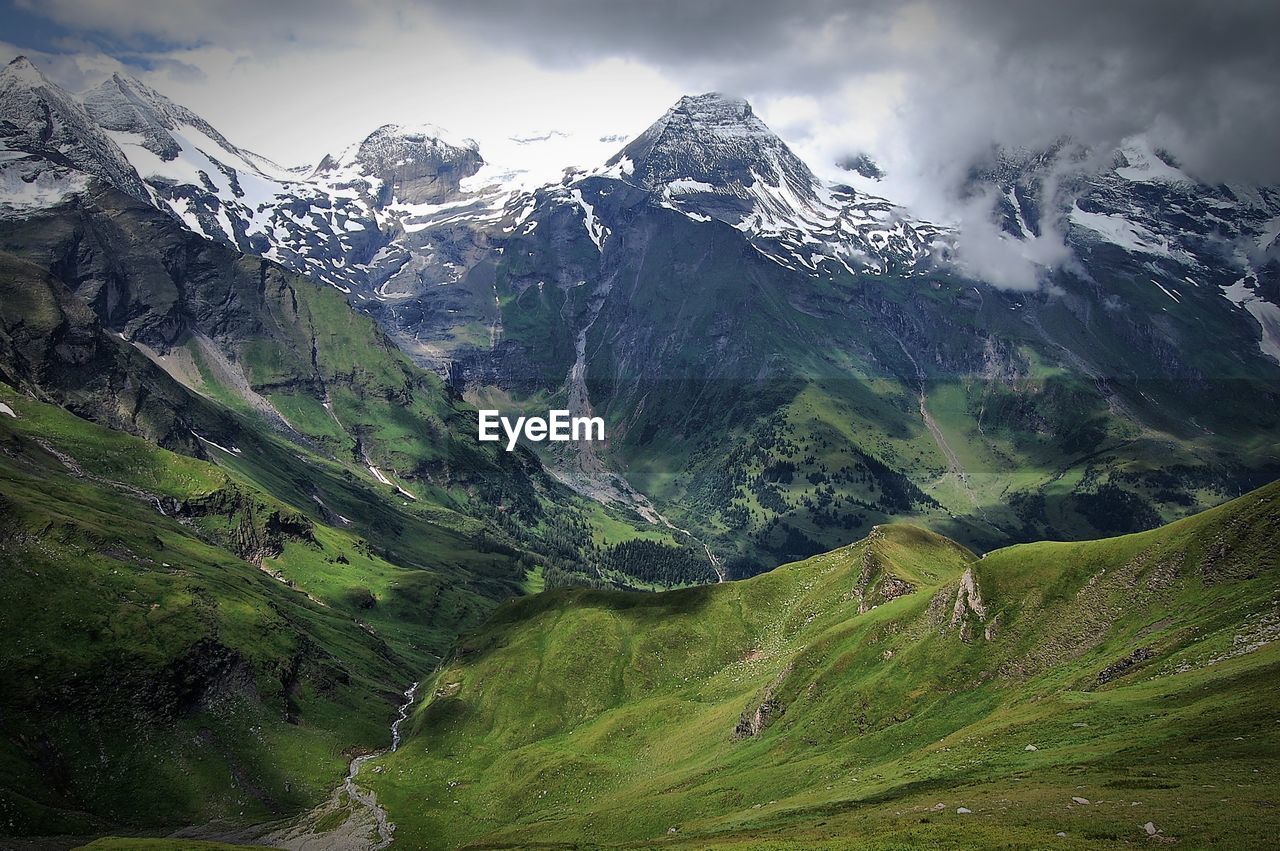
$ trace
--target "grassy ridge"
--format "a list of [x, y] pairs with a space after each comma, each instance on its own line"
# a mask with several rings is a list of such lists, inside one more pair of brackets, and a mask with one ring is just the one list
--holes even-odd
[[398, 825], [397, 840], [406, 847], [482, 847], [591, 840], [604, 845], [661, 840], [678, 847], [964, 847], [999, 842], [1021, 847], [1094, 847], [1147, 841], [1145, 826], [1194, 846], [1272, 847], [1280, 825], [1268, 800], [1280, 763], [1280, 731], [1274, 715], [1280, 660], [1275, 602], [1280, 589], [1280, 483], [1198, 516], [1146, 533], [1087, 543], [1025, 545], [997, 551], [980, 560], [948, 540], [912, 527], [882, 526], [863, 542], [745, 581], [642, 597], [596, 592], [550, 593], [505, 605], [487, 628], [465, 640], [415, 716], [412, 735], [369, 781]]

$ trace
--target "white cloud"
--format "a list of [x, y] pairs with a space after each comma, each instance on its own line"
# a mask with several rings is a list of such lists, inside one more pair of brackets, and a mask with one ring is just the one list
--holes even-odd
[[[435, 34], [425, 39], [416, 31], [383, 33], [376, 53], [366, 46], [331, 48], [297, 45], [268, 55], [218, 46], [204, 46], [131, 56], [133, 67], [99, 53], [60, 55], [28, 52], [52, 79], [73, 90], [84, 89], [119, 71], [133, 75], [204, 117], [236, 143], [287, 165], [313, 163], [386, 123], [434, 123], [479, 141], [483, 155], [492, 160], [512, 150], [509, 139], [559, 130], [571, 137], [554, 146], [567, 160], [561, 165], [593, 165], [621, 145], [600, 148], [602, 135], [636, 134], [680, 96], [681, 90], [652, 67], [621, 59], [601, 59], [574, 70], [547, 68], [522, 55]], [[11, 55], [23, 50], [10, 46]]]

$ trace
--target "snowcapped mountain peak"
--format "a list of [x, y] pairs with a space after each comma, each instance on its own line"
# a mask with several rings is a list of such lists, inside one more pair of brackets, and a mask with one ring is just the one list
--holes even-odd
[[815, 198], [817, 181], [811, 171], [755, 114], [747, 100], [714, 92], [700, 95], [684, 96], [657, 121], [609, 161], [611, 166], [627, 160], [632, 164], [632, 181], [651, 189], [681, 181], [708, 185], [741, 196], [748, 187], [760, 180], [773, 187], [786, 185], [790, 191], [807, 198]]
[[336, 157], [326, 156], [315, 168], [312, 175], [336, 186], [352, 186], [363, 184], [376, 196], [381, 207], [395, 200], [411, 204], [434, 203], [457, 191], [462, 180], [476, 173], [484, 163], [475, 140], [459, 138], [438, 126], [385, 124]]
[[116, 73], [96, 87], [84, 93], [83, 100], [90, 101], [109, 97], [127, 100], [135, 110], [149, 112], [158, 118], [170, 118], [176, 113], [183, 109], [163, 95], [135, 78]]
[[25, 56], [18, 56], [0, 72], [0, 151], [6, 152], [0, 159], [0, 182], [7, 186], [14, 180], [29, 187], [44, 185], [49, 191], [36, 194], [47, 201], [84, 187], [84, 177], [93, 176], [137, 197], [148, 198], [146, 187], [123, 154], [74, 96], [46, 78]]
[[244, 158], [245, 153], [231, 143], [206, 121], [188, 109], [174, 102], [135, 78], [116, 74], [98, 86], [84, 93], [82, 97], [86, 109], [99, 125], [110, 132], [132, 134], [129, 139], [167, 162], [182, 154], [183, 146], [174, 136], [184, 128], [193, 128], [209, 141], [206, 147], [219, 148], [237, 158]]
[[1169, 154], [1154, 146], [1147, 138], [1139, 136], [1126, 139], [1118, 151], [1117, 159], [1123, 161], [1114, 169], [1118, 175], [1130, 181], [1143, 182], [1192, 183], [1196, 182], [1181, 169]]
[[685, 95], [680, 98], [671, 110], [685, 112], [705, 120], [719, 123], [730, 122], [744, 122], [755, 116], [747, 99], [718, 92], [709, 92], [698, 95]]
[[459, 137], [444, 128], [431, 124], [404, 125], [395, 123], [389, 123], [380, 126], [358, 141], [348, 146], [337, 156], [326, 156], [314, 170], [317, 174], [326, 170], [348, 168], [374, 162], [394, 149], [403, 152], [416, 148], [451, 149], [479, 153], [479, 146], [473, 139]]
[[[17, 106], [19, 98], [23, 103], [32, 103], [41, 98], [54, 101], [60, 106], [68, 103], [75, 104], [73, 96], [51, 81], [32, 63], [24, 56], [18, 56], [0, 70], [0, 98], [3, 98], [7, 106]], [[11, 123], [22, 116], [21, 112], [16, 113], [6, 109], [2, 116]]]
[[48, 81], [35, 65], [24, 55], [19, 55], [8, 63], [0, 73], [0, 84], [18, 84], [33, 87], [48, 85]]
[[401, 138], [410, 143], [425, 143], [478, 152], [479, 148], [477, 142], [473, 139], [459, 136], [440, 126], [428, 123], [408, 124], [387, 124], [378, 128], [371, 136], [389, 135]]
[[882, 200], [848, 188], [826, 186], [756, 114], [745, 99], [715, 92], [681, 97], [661, 118], [609, 160], [601, 175], [618, 178], [653, 193], [655, 202], [701, 222], [717, 220], [744, 232], [761, 253], [783, 267], [813, 276], [865, 268], [874, 272], [910, 270], [930, 259], [942, 230], [926, 223], [911, 221], [903, 211]]

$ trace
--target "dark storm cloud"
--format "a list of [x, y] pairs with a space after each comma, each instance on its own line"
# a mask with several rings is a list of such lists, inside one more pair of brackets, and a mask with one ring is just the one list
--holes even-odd
[[265, 48], [275, 45], [282, 48], [296, 42], [336, 43], [358, 31], [371, 19], [393, 13], [390, 4], [328, 0], [220, 0], [211, 3], [200, 0], [13, 0], [12, 7], [26, 14], [43, 16], [77, 34], [90, 36], [105, 48], [117, 51], [155, 51], [169, 48], [213, 45], [233, 49], [250, 45]]
[[482, 0], [406, 3], [377, 0], [230, 0], [220, 3], [173, 0], [17, 0], [17, 8], [55, 20], [75, 33], [95, 34], [125, 44], [210, 45], [268, 55], [294, 46], [359, 45], [376, 52], [380, 33], [395, 30], [457, 31], [561, 69], [618, 56], [652, 64], [693, 91], [717, 88], [755, 96], [824, 96], [896, 78], [900, 129], [925, 172], [936, 155], [957, 159], [985, 144], [1039, 145], [1064, 134], [1103, 147], [1130, 133], [1154, 129], [1189, 168], [1210, 179], [1280, 180], [1280, 109], [1276, 105], [1280, 65], [1280, 4], [1271, 0], [1074, 0], [1070, 3], [991, 0], [896, 2], [869, 0], [626, 0]]
[[787, 4], [762, 0], [705, 0], [696, 3], [674, 0], [628, 3], [594, 3], [583, 0], [478, 0], [472, 3], [440, 6], [444, 14], [490, 33], [501, 31], [510, 38], [523, 33], [523, 47], [551, 62], [581, 61], [604, 55], [625, 55], [661, 63], [750, 62], [755, 57], [775, 53], [820, 28], [834, 24], [843, 25], [856, 18], [858, 26], [871, 30], [882, 29], [893, 17], [898, 4], [878, 3], [849, 4], [827, 0], [801, 0]]
[[[993, 219], [994, 196], [972, 197], [963, 189], [972, 164], [998, 145], [1041, 150], [1067, 135], [1104, 158], [1127, 137], [1142, 133], [1177, 156], [1189, 172], [1207, 181], [1280, 182], [1280, 38], [1280, 3], [1189, 0], [1078, 0], [1071, 2], [1004, 2], [997, 0], [911, 3], [743, 0], [692, 3], [677, 0], [609, 5], [574, 0], [475, 0], [449, 10], [465, 26], [510, 40], [546, 63], [564, 64], [618, 55], [656, 64], [691, 88], [716, 88], [757, 97], [809, 97], [821, 106], [806, 132], [822, 137], [821, 123], [839, 127], [890, 86], [892, 109], [873, 118], [887, 125], [873, 142], [851, 140], [844, 151], [829, 137], [819, 146], [830, 160], [868, 151], [890, 167], [894, 194], [924, 215], [960, 225], [960, 263], [999, 286], [1022, 289], [1038, 287], [1042, 269], [1071, 261], [1059, 226], [1046, 219], [1042, 236], [1022, 242], [1009, 242]], [[803, 119], [787, 129], [805, 135]]]
[[1084, 0], [1056, 3], [983, 1], [915, 3], [741, 0], [667, 1], [610, 4], [577, 0], [474, 0], [440, 7], [442, 14], [472, 30], [502, 39], [550, 64], [578, 63], [605, 56], [623, 56], [651, 62], [691, 84], [764, 94], [823, 95], [875, 74], [901, 74], [904, 78], [903, 118], [912, 130], [947, 137], [953, 149], [985, 142], [1037, 145], [1066, 133], [1088, 143], [1108, 144], [1137, 131], [1156, 129], [1193, 169], [1212, 179], [1280, 179], [1280, 161], [1273, 155], [1280, 138], [1280, 110], [1275, 102], [1280, 71], [1280, 3], [1189, 0]]

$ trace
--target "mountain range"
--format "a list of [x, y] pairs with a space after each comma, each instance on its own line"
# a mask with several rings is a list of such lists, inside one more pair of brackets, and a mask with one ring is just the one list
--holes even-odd
[[0, 558], [13, 573], [0, 615], [5, 728], [0, 757], [19, 780], [0, 791], [0, 813], [10, 835], [88, 834], [116, 825], [154, 826], [232, 818], [271, 818], [309, 802], [344, 773], [350, 754], [378, 746], [407, 684], [443, 656], [460, 630], [480, 623], [501, 599], [565, 581], [644, 588], [657, 577], [623, 574], [618, 546], [639, 534], [665, 563], [688, 565], [689, 545], [578, 497], [548, 476], [529, 452], [506, 453], [473, 441], [474, 411], [442, 379], [417, 367], [336, 289], [192, 231], [147, 187], [83, 106], [20, 60], [0, 74], [5, 198], [0, 223], [0, 518], [5, 533]]
[[[685, 97], [601, 163], [567, 164], [559, 181], [533, 186], [470, 140], [425, 123], [387, 124], [311, 166], [283, 166], [238, 145], [197, 114], [123, 74], [73, 95], [20, 56], [0, 72], [0, 554], [12, 583], [0, 612], [1, 834], [37, 836], [154, 832], [299, 846], [337, 829], [362, 848], [391, 838], [418, 846], [572, 841], [595, 830], [609, 843], [776, 844], [796, 830], [815, 848], [857, 823], [881, 844], [955, 841], [968, 830], [1038, 845], [1062, 827], [1068, 844], [1182, 836], [1209, 843], [1203, 801], [1171, 815], [1219, 753], [1256, 746], [1260, 773], [1274, 770], [1274, 734], [1262, 724], [1274, 635], [1275, 485], [1280, 473], [1280, 187], [1205, 184], [1144, 137], [1101, 152], [1064, 139], [1038, 152], [997, 148], [969, 165], [962, 200], [988, 212], [981, 234], [961, 222], [932, 222], [875, 193], [884, 173], [866, 156], [848, 161], [848, 184], [823, 180], [739, 98], [713, 93]], [[503, 450], [474, 440], [477, 406], [518, 414], [561, 408], [606, 419], [605, 443]], [[1242, 843], [1263, 848], [1270, 821], [1246, 771], [1231, 763], [1232, 810], [1256, 823]], [[378, 797], [364, 804], [341, 778], [381, 747], [399, 706], [407, 744], [359, 777]], [[1120, 794], [1071, 791], [1085, 784], [1142, 793], [1143, 834], [1121, 831]], [[937, 788], [972, 790], [965, 800], [934, 809]], [[1168, 771], [1155, 755], [1170, 747], [1194, 762]]]
[[[285, 169], [236, 146], [202, 119], [137, 81], [116, 76], [78, 98], [58, 90], [21, 60], [6, 72], [14, 116], [43, 91], [61, 127], [86, 128], [59, 158], [170, 215], [195, 233], [337, 288], [420, 366], [435, 372], [466, 397], [534, 411], [552, 401], [607, 417], [609, 446], [542, 457], [556, 476], [589, 497], [692, 531], [738, 576], [820, 551], [887, 519], [925, 517], [971, 545], [1134, 531], [1230, 496], [1276, 475], [1280, 198], [1275, 187], [1204, 185], [1141, 138], [1110, 154], [1088, 151], [1066, 140], [1041, 152], [993, 151], [989, 161], [974, 163], [965, 191], [990, 201], [1003, 240], [1013, 246], [1060, 240], [1064, 254], [1032, 289], [985, 280], [964, 231], [923, 221], [882, 198], [822, 180], [739, 99], [715, 94], [687, 97], [598, 167], [566, 168], [562, 181], [531, 190], [493, 177], [475, 143], [432, 127], [385, 126], [313, 167]], [[7, 168], [36, 170], [31, 186], [54, 179], [41, 159]], [[29, 152], [38, 159], [59, 143], [57, 133]]]

